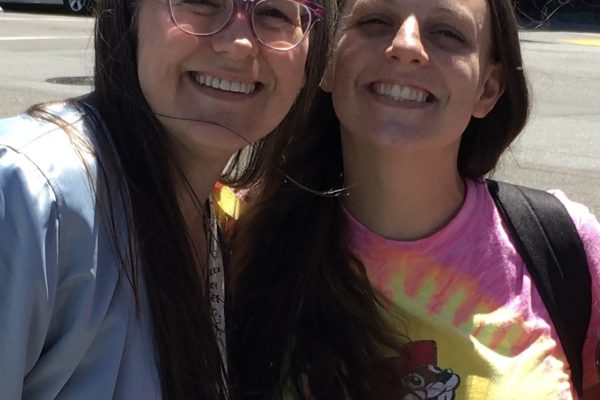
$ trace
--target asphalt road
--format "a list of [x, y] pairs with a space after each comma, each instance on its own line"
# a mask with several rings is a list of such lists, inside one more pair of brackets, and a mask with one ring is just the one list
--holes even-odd
[[529, 123], [510, 151], [504, 156], [496, 177], [513, 182], [544, 189], [560, 188], [572, 199], [586, 204], [596, 215], [600, 214], [600, 35], [594, 34], [555, 32], [523, 32], [521, 36], [525, 68], [532, 87], [533, 107]]
[[90, 85], [77, 85], [53, 83], [47, 81], [55, 78], [78, 77], [91, 77], [93, 69], [93, 49], [92, 32], [94, 21], [92, 17], [79, 17], [69, 16], [56, 12], [49, 12], [47, 8], [45, 13], [0, 12], [0, 117], [13, 115], [24, 110], [29, 106], [39, 102], [81, 95], [92, 90]]
[[[533, 31], [525, 31], [521, 34], [525, 68], [532, 86], [533, 106], [530, 122], [517, 142], [505, 156], [495, 174], [496, 178], [544, 189], [560, 188], [571, 198], [587, 205], [600, 217], [600, 67], [600, 34]], [[93, 52], [92, 37], [93, 18], [68, 16], [57, 13], [39, 13], [0, 12], [0, 117], [13, 115], [38, 102], [80, 95], [92, 90], [89, 84], [70, 85], [50, 82], [54, 78], [91, 77], [93, 66]]]

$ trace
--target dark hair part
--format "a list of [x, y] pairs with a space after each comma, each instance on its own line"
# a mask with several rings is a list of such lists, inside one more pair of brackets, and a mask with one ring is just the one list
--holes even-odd
[[[232, 264], [236, 269], [231, 317], [230, 349], [239, 393], [242, 399], [277, 399], [291, 395], [300, 398], [339, 400], [350, 398], [357, 400], [374, 398], [371, 389], [393, 385], [385, 373], [373, 373], [382, 357], [392, 351], [406, 360], [404, 344], [409, 340], [381, 314], [381, 299], [371, 286], [363, 266], [352, 253], [347, 243], [347, 223], [338, 195], [325, 195], [343, 186], [343, 169], [338, 120], [335, 116], [330, 94], [320, 93], [306, 131], [294, 130], [286, 146], [273, 154], [263, 181], [263, 190], [252, 207], [236, 227], [237, 231], [232, 242], [233, 252]], [[472, 120], [464, 135], [458, 166], [463, 176], [476, 178], [490, 171], [502, 153], [523, 128], [528, 112], [528, 92], [521, 61], [516, 22], [510, 0], [488, 0], [492, 22], [493, 58], [504, 66], [505, 92], [493, 111], [483, 120]], [[407, 392], [405, 388], [396, 387], [397, 393]], [[398, 323], [403, 324], [401, 316], [395, 315]]]
[[487, 0], [491, 24], [491, 59], [502, 66], [502, 73], [504, 81], [504, 92], [495, 106], [487, 116], [481, 119], [472, 118], [462, 137], [459, 151], [458, 166], [461, 176], [476, 179], [488, 173], [494, 169], [500, 157], [521, 132], [527, 120], [529, 112], [529, 92], [524, 70], [518, 35], [518, 25], [512, 0]]
[[[201, 257], [189, 234], [179, 207], [175, 182], [187, 182], [174, 159], [167, 132], [154, 115], [142, 93], [137, 74], [137, 9], [139, 0], [99, 0], [96, 5], [94, 91], [91, 96], [70, 100], [75, 106], [87, 110], [85, 103], [91, 103], [99, 113], [98, 124], [100, 133], [94, 139], [100, 174], [106, 192], [119, 194], [125, 204], [126, 211], [127, 243], [118, 245], [119, 228], [118, 217], [110, 204], [100, 204], [112, 233], [122, 270], [134, 290], [138, 311], [143, 296], [140, 290], [145, 290], [153, 323], [154, 338], [162, 395], [165, 400], [180, 399], [226, 399], [228, 390], [225, 370], [215, 336], [209, 307], [206, 268], [197, 261], [206, 262], [206, 254]], [[288, 132], [291, 126], [302, 127], [325, 66], [330, 34], [329, 24], [321, 22], [312, 29], [306, 68], [306, 83], [291, 111], [276, 131], [258, 143], [237, 153], [224, 173], [223, 180], [232, 185], [251, 185], [261, 174], [262, 154], [282, 141], [280, 132]], [[33, 115], [47, 119], [69, 130], [67, 126], [41, 104], [28, 110]], [[109, 203], [113, 198], [99, 195]], [[192, 201], [198, 202], [188, 187]], [[144, 284], [139, 284], [138, 277], [142, 277]], [[331, 7], [326, 15], [331, 18]]]

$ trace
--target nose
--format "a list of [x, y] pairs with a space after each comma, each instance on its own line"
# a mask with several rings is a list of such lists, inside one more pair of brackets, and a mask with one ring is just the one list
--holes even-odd
[[393, 38], [392, 42], [385, 50], [386, 56], [392, 60], [410, 64], [424, 64], [429, 61], [429, 57], [421, 40], [419, 24], [416, 15], [412, 14], [405, 19]]
[[259, 43], [253, 32], [249, 18], [249, 15], [242, 11], [236, 10], [232, 15], [230, 20], [226, 26], [219, 32], [212, 36], [212, 46], [216, 53], [225, 54], [235, 60], [241, 60], [248, 57], [257, 57], [259, 49]]

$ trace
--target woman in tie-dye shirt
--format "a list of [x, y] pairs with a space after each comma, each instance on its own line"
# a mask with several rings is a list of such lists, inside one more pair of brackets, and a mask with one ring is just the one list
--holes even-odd
[[[347, 0], [342, 12], [332, 60], [321, 84], [325, 92], [309, 132], [295, 135], [277, 157], [264, 181], [264, 191], [240, 225], [234, 248], [235, 263], [238, 267], [232, 316], [238, 324], [231, 337], [233, 367], [242, 398], [391, 399], [413, 400], [488, 399], [573, 399], [576, 395], [565, 354], [549, 315], [482, 178], [494, 168], [500, 156], [521, 131], [527, 118], [528, 96], [511, 0]], [[593, 353], [600, 338], [600, 224], [584, 206], [571, 202], [560, 192], [553, 192], [567, 208], [583, 241], [592, 278], [593, 312], [583, 352], [584, 384], [587, 398], [592, 399], [599, 383]]]

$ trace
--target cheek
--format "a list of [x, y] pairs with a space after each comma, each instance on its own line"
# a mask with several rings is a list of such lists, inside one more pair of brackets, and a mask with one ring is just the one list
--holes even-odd
[[306, 83], [306, 77], [305, 68], [307, 60], [308, 46], [304, 46], [289, 54], [287, 57], [276, 60], [272, 65], [279, 70], [279, 84], [285, 86], [284, 91], [293, 95], [297, 95]]
[[347, 91], [352, 90], [359, 80], [362, 70], [370, 70], [367, 60], [374, 59], [376, 56], [371, 53], [373, 46], [366, 45], [361, 40], [350, 40], [344, 36], [339, 42], [334, 54], [334, 59], [328, 70], [328, 74], [329, 84], [333, 95], [344, 96]]
[[289, 78], [291, 82], [292, 80], [294, 83], [292, 90], [294, 93], [298, 94], [302, 89], [305, 86], [307, 77], [305, 68], [306, 58], [304, 58], [294, 69], [292, 74]]
[[456, 64], [453, 75], [454, 90], [460, 100], [461, 105], [467, 106], [475, 101], [481, 93], [481, 82], [480, 69], [477, 62], [463, 61]]
[[298, 52], [291, 60], [291, 65], [288, 69], [293, 74], [288, 78], [296, 83], [296, 92], [298, 92], [303, 88], [306, 83], [306, 63], [308, 59], [308, 39], [305, 45], [300, 48]]
[[[161, 90], [160, 86], [157, 82], [161, 82], [160, 71], [169, 58], [164, 49], [169, 49], [164, 44], [164, 39], [158, 33], [163, 27], [155, 21], [154, 14], [149, 11], [147, 7], [141, 9], [139, 14], [138, 27], [137, 62], [137, 68], [139, 83], [143, 93], [151, 106], [154, 106], [156, 101], [160, 99], [159, 94]], [[166, 90], [165, 86], [162, 90]]]
[[188, 55], [192, 53], [197, 43], [196, 38], [181, 31], [173, 25], [169, 13], [162, 9], [157, 10], [148, 5], [139, 9], [138, 22], [138, 39], [137, 52], [138, 72], [140, 79], [152, 79], [158, 82], [169, 79], [169, 71], [176, 71], [176, 67], [182, 63]]
[[193, 47], [193, 42], [191, 46], [187, 37], [180, 37], [177, 32], [168, 31], [161, 35], [150, 31], [143, 37], [141, 28], [137, 51], [137, 68], [139, 83], [143, 93], [149, 103], [153, 108], [158, 107], [163, 109], [165, 104], [170, 101], [179, 89], [183, 74], [183, 63]]
[[138, 64], [137, 68], [139, 84], [144, 96], [152, 108], [154, 109], [158, 106], [157, 102], [160, 102], [160, 98], [159, 93], [167, 88], [156, 83], [161, 81], [158, 76], [160, 74], [156, 70], [158, 63], [155, 62], [152, 51], [147, 48], [144, 41], [140, 41], [138, 46], [137, 57]]

